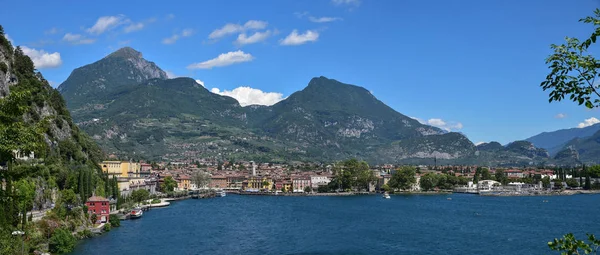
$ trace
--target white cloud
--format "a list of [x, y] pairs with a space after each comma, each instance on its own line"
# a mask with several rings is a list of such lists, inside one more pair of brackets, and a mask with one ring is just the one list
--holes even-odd
[[138, 31], [144, 28], [145, 24], [143, 22], [139, 22], [137, 23], [133, 23], [125, 27], [124, 30], [125, 33], [130, 33], [136, 31]]
[[557, 113], [559, 114], [555, 115], [555, 118], [560, 119], [566, 118], [567, 116], [568, 115], [561, 113]]
[[59, 29], [55, 27], [52, 27], [52, 28], [45, 31], [44, 33], [49, 35], [56, 34], [59, 32]]
[[203, 81], [198, 79], [196, 79], [195, 82], [203, 86], [204, 87], [205, 86]]
[[248, 36], [244, 33], [240, 34], [237, 39], [234, 43], [238, 45], [243, 45], [257, 43], [266, 40], [271, 34], [271, 32], [272, 31], [268, 30], [264, 32], [256, 32], [250, 36]]
[[237, 33], [241, 33], [250, 30], [261, 30], [267, 27], [268, 23], [264, 21], [252, 20], [248, 20], [244, 25], [229, 23], [218, 29], [216, 29], [209, 34], [209, 39], [217, 39], [229, 35]]
[[282, 45], [300, 45], [309, 42], [313, 42], [318, 40], [319, 34], [317, 31], [309, 30], [302, 34], [298, 34], [298, 30], [293, 30], [289, 35], [280, 41], [281, 46]]
[[14, 46], [14, 42], [11, 37], [7, 34], [4, 34], [5, 37], [11, 44], [12, 45]]
[[264, 29], [267, 27], [268, 23], [264, 21], [253, 20], [249, 20], [244, 24], [244, 28], [246, 29], [250, 29], [259, 30]]
[[175, 35], [170, 36], [172, 37], [164, 38], [162, 41], [163, 44], [173, 44], [179, 39], [179, 35], [177, 34], [173, 34]]
[[132, 21], [128, 19], [123, 22], [124, 24], [128, 24], [123, 30], [124, 33], [129, 33], [137, 31], [144, 29], [147, 25], [156, 21], [156, 18], [151, 18], [146, 20], [138, 22], [132, 22]]
[[427, 123], [423, 120], [419, 118], [415, 117], [410, 117], [409, 115], [409, 118], [411, 118], [418, 121], [418, 122], [422, 124], [426, 124]]
[[302, 18], [310, 13], [306, 11], [303, 12], [295, 12], [294, 15], [298, 18]]
[[124, 17], [123, 15], [118, 15], [120, 16], [106, 16], [100, 17], [92, 27], [87, 29], [87, 32], [91, 34], [99, 35], [122, 24], [124, 20], [123, 21]]
[[175, 18], [175, 15], [173, 14], [169, 14], [166, 16], [166, 20], [170, 20]]
[[588, 119], [583, 120], [585, 121], [580, 123], [579, 123], [577, 127], [580, 128], [582, 128], [594, 125], [595, 124], [600, 123], [600, 120], [594, 117], [592, 117]]
[[331, 0], [332, 3], [336, 5], [350, 5], [359, 6], [361, 2], [360, 0]]
[[445, 121], [441, 119], [437, 118], [432, 118], [426, 121], [422, 119], [415, 117], [409, 117], [416, 120], [423, 124], [432, 126], [437, 127], [444, 130], [449, 132], [459, 130], [463, 128], [463, 124], [459, 122], [449, 121]]
[[165, 37], [162, 41], [163, 44], [173, 44], [178, 40], [184, 37], [188, 37], [194, 34], [194, 30], [192, 29], [187, 28], [189, 29], [185, 29], [179, 34], [174, 34], [170, 37], [166, 38]]
[[342, 19], [343, 18], [335, 17], [316, 17], [310, 16], [309, 19], [311, 22], [320, 23], [324, 23], [337, 21], [341, 21]]
[[181, 77], [177, 75], [171, 71], [167, 70], [165, 71], [166, 73], [168, 78], [171, 79]]
[[463, 127], [462, 123], [458, 122], [447, 122], [441, 119], [437, 118], [432, 118], [427, 121], [427, 124], [433, 126], [440, 128], [449, 132], [459, 130], [463, 128]]
[[90, 44], [95, 42], [95, 39], [93, 39], [87, 38], [80, 34], [76, 34], [66, 33], [63, 37], [63, 41], [65, 41], [70, 43], [74, 45], [85, 44]]
[[49, 68], [59, 67], [62, 63], [60, 53], [56, 52], [52, 53], [49, 53], [43, 50], [38, 50], [24, 46], [21, 47], [24, 54], [30, 57], [34, 64], [36, 69]]
[[256, 105], [264, 105], [269, 106], [274, 104], [284, 99], [283, 94], [275, 92], [263, 92], [262, 90], [244, 86], [233, 89], [230, 91], [226, 90], [221, 92], [219, 88], [212, 88], [211, 91], [213, 93], [225, 96], [229, 96], [235, 99], [239, 102], [241, 106]]
[[183, 38], [184, 37], [188, 37], [192, 35], [193, 35], [194, 31], [195, 30], [191, 29], [187, 28], [189, 29], [184, 29], [181, 34]]
[[238, 63], [248, 62], [253, 60], [255, 58], [250, 54], [240, 50], [221, 54], [217, 57], [203, 62], [190, 64], [187, 68], [190, 69], [211, 69], [214, 67], [221, 67], [230, 65]]

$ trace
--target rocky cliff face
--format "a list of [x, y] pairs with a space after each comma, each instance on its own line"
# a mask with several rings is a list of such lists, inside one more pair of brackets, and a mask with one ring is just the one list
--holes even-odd
[[9, 42], [4, 36], [0, 36], [0, 95], [0, 99], [8, 95], [10, 91], [10, 86], [15, 85], [18, 81], [16, 76], [13, 72], [12, 67], [13, 58], [12, 51], [12, 47]]

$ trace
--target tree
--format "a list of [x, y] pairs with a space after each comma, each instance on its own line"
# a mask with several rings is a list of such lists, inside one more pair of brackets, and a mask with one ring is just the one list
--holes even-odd
[[211, 180], [210, 174], [207, 173], [202, 171], [196, 171], [192, 176], [192, 181], [196, 186], [197, 188], [201, 188], [205, 187], [209, 185]]
[[566, 184], [570, 187], [579, 187], [579, 183], [574, 178], [570, 178], [566, 180]]
[[593, 234], [587, 234], [587, 242], [583, 240], [576, 240], [574, 234], [570, 233], [565, 235], [560, 239], [555, 238], [552, 242], [548, 242], [548, 245], [551, 250], [557, 251], [561, 251], [561, 254], [565, 255], [596, 254], [600, 246], [600, 240], [596, 239]]
[[18, 204], [19, 210], [22, 216], [21, 224], [22, 227], [26, 226], [27, 222], [27, 212], [33, 210], [33, 203], [35, 196], [35, 183], [28, 179], [21, 179], [16, 183], [15, 187], [17, 194]]
[[473, 183], [476, 184], [479, 182], [479, 173], [480, 175], [479, 167], [475, 172], [473, 179]]
[[385, 192], [387, 192], [391, 191], [391, 189], [389, 185], [387, 184], [383, 184], [385, 185], [382, 185], [381, 189]]
[[140, 189], [133, 191], [131, 194], [131, 196], [134, 202], [139, 203], [148, 199], [149, 199], [149, 191], [145, 189]]
[[92, 214], [90, 217], [90, 220], [92, 224], [95, 224], [97, 221], [97, 216], [96, 214]]
[[504, 174], [504, 170], [500, 169], [497, 169], [494, 176], [495, 180], [505, 185], [508, 183], [508, 179]]
[[109, 222], [112, 227], [119, 227], [120, 225], [120, 220], [118, 216], [113, 214], [112, 213], [109, 217]]
[[543, 187], [545, 188], [549, 188], [550, 186], [550, 178], [547, 176], [541, 179]]
[[398, 169], [393, 173], [391, 178], [388, 184], [390, 186], [387, 188], [392, 188], [396, 189], [405, 190], [411, 189], [412, 185], [416, 183], [416, 177], [415, 179], [416, 170], [412, 167], [406, 166], [399, 169]]
[[69, 230], [63, 228], [59, 228], [53, 234], [49, 241], [49, 249], [51, 253], [59, 253], [57, 254], [67, 253], [71, 252], [75, 246], [76, 240], [73, 236]]
[[351, 189], [359, 190], [363, 189], [367, 189], [369, 184], [377, 180], [371, 171], [367, 163], [363, 161], [359, 161], [355, 159], [351, 159], [340, 163], [335, 166], [333, 170], [335, 176], [332, 181], [334, 185], [344, 190]]
[[437, 175], [433, 173], [427, 173], [420, 178], [420, 186], [422, 190], [426, 191], [433, 190], [433, 189], [437, 184]]
[[481, 171], [481, 176], [483, 180], [491, 180], [492, 178], [491, 174], [490, 173], [489, 169], [485, 168], [482, 168]]
[[600, 62], [591, 55], [587, 54], [590, 46], [595, 43], [597, 38], [600, 33], [600, 9], [596, 9], [593, 16], [589, 16], [578, 21], [588, 24], [592, 24], [595, 28], [588, 39], [581, 41], [577, 38], [565, 37], [566, 44], [556, 45], [552, 43], [551, 47], [555, 52], [546, 59], [546, 64], [549, 64], [550, 73], [540, 85], [544, 91], [551, 90], [549, 97], [549, 102], [562, 100], [568, 95], [570, 100], [588, 108], [594, 108], [600, 106], [600, 101], [599, 86], [595, 81], [599, 74]]
[[312, 187], [311, 186], [307, 186], [304, 188], [304, 192], [309, 193], [313, 192], [312, 191]]
[[177, 182], [170, 176], [167, 176], [164, 180], [162, 185], [161, 183], [161, 190], [164, 192], [172, 192], [177, 185]]

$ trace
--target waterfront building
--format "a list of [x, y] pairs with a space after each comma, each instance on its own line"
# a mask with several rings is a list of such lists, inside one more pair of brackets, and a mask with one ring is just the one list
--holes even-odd
[[140, 177], [141, 167], [141, 163], [122, 161], [104, 161], [99, 164], [103, 173], [108, 174], [112, 179], [112, 176], [121, 177]]
[[187, 190], [191, 189], [191, 179], [189, 176], [185, 175], [180, 175], [180, 176], [176, 178], [176, 179], [178, 186], [178, 190]]
[[269, 191], [271, 190], [273, 185], [273, 181], [271, 178], [267, 177], [255, 176], [251, 176], [251, 177], [247, 179], [247, 188], [245, 189], [258, 190], [264, 190]]
[[315, 190], [320, 186], [326, 186], [329, 184], [331, 180], [329, 176], [327, 175], [311, 175], [310, 178], [311, 183], [311, 187]]
[[305, 188], [307, 187], [311, 187], [311, 178], [306, 176], [300, 176], [296, 177], [292, 177], [293, 191], [294, 192], [304, 192]]
[[118, 187], [121, 195], [126, 197], [130, 195], [133, 191], [141, 189], [145, 189], [151, 194], [155, 194], [158, 186], [158, 180], [154, 177], [147, 178], [135, 177], [122, 177], [117, 179], [118, 183]]
[[237, 190], [242, 189], [242, 185], [245, 179], [245, 177], [240, 175], [227, 175], [226, 178], [226, 187], [229, 189], [233, 189]]
[[512, 169], [504, 171], [504, 175], [509, 178], [523, 178], [524, 176], [524, 175], [523, 171], [515, 169]]
[[213, 176], [211, 177], [211, 181], [209, 187], [213, 189], [222, 189], [227, 187], [227, 179], [225, 176], [219, 175], [217, 176]]
[[93, 196], [87, 199], [86, 205], [88, 209], [88, 214], [91, 218], [92, 213], [93, 214], [97, 215], [97, 219], [95, 223], [103, 223], [108, 222], [110, 213], [110, 202], [107, 198], [97, 196]]

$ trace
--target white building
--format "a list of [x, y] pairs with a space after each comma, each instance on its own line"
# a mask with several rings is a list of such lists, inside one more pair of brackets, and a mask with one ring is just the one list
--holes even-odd
[[314, 176], [310, 176], [311, 181], [311, 185], [314, 190], [315, 190], [320, 186], [325, 186], [329, 184], [331, 180], [330, 179], [328, 176], [324, 175], [312, 175]]

